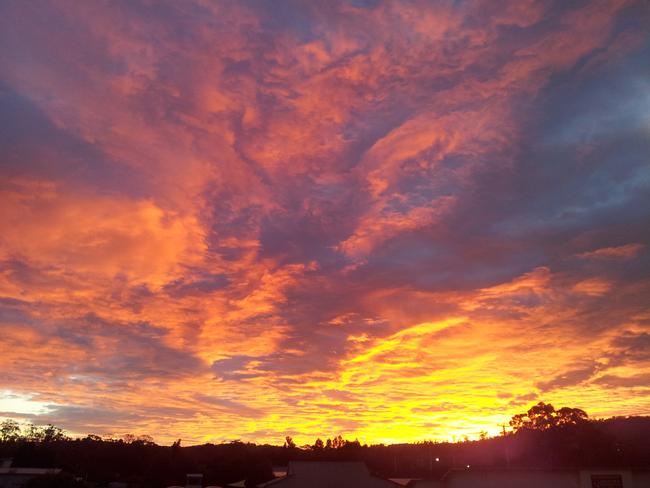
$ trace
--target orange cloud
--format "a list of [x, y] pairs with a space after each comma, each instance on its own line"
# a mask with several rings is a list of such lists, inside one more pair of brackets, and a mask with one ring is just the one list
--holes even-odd
[[200, 264], [205, 247], [201, 227], [195, 218], [172, 212], [166, 212], [149, 200], [134, 201], [119, 197], [72, 194], [63, 187], [54, 183], [33, 181], [6, 182], [0, 194], [0, 202], [5, 211], [0, 219], [0, 231], [3, 236], [0, 252], [1, 259], [20, 258], [40, 267], [56, 268], [66, 273], [84, 276], [92, 275], [91, 279], [123, 277], [132, 284], [145, 284], [155, 289], [180, 275], [185, 267]]
[[283, 5], [193, 1], [155, 6], [136, 2], [123, 6], [51, 0], [35, 6], [18, 2], [0, 5], [0, 343], [1, 390], [46, 406], [33, 420], [54, 422], [76, 433], [150, 433], [163, 443], [181, 437], [188, 443], [242, 439], [274, 443], [290, 434], [300, 443], [339, 433], [368, 442], [396, 442], [496, 432], [509, 417], [537, 399], [584, 408], [592, 415], [634, 414], [650, 409], [650, 398], [642, 384], [648, 373], [648, 262], [647, 147], [642, 55], [648, 42], [640, 1], [597, 1], [579, 6], [530, 1], [429, 4], [397, 1]]
[[633, 244], [628, 244], [620, 246], [606, 247], [578, 254], [577, 256], [583, 259], [623, 259], [623, 260], [635, 258], [642, 250], [645, 246], [641, 244], [635, 243]]

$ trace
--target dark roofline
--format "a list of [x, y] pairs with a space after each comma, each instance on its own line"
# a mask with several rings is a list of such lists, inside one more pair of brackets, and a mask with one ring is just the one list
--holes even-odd
[[305, 461], [300, 460], [296, 461], [288, 461], [287, 474], [284, 476], [275, 478], [257, 485], [258, 488], [263, 488], [287, 479], [294, 476], [290, 469], [291, 465], [295, 463], [326, 464], [360, 464], [365, 467], [369, 477], [378, 479], [392, 484], [396, 487], [403, 488], [403, 486], [391, 480], [376, 475], [369, 470], [366, 463], [363, 461], [329, 461], [331, 460], [323, 461]]
[[10, 467], [8, 468], [0, 468], [0, 475], [35, 475], [58, 474], [63, 470], [60, 468], [41, 468], [19, 467]]
[[278, 477], [268, 481], [260, 483], [261, 484], [255, 485], [259, 488], [261, 488], [272, 485], [277, 482], [282, 481], [288, 478], [288, 473], [287, 475], [280, 477]]
[[547, 468], [543, 467], [507, 467], [503, 468], [495, 467], [477, 467], [473, 468], [450, 468], [439, 478], [422, 478], [418, 481], [440, 481], [446, 479], [446, 477], [453, 473], [476, 472], [569, 472], [592, 471], [650, 471], [650, 467], [611, 467], [607, 466], [585, 467], [551, 467]]
[[487, 466], [485, 467], [476, 465], [469, 468], [458, 467], [448, 469], [447, 472], [454, 471], [458, 472], [471, 471], [574, 471], [597, 470], [608, 470], [631, 471], [645, 471], [650, 470], [650, 466], [585, 466], [563, 467], [521, 467], [517, 466], [513, 467], [493, 467]]

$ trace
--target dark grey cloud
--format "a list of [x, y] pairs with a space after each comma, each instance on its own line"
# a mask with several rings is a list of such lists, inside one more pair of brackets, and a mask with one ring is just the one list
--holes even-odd
[[239, 401], [212, 395], [198, 394], [193, 397], [199, 402], [216, 406], [221, 409], [244, 417], [255, 418], [263, 417], [265, 414], [262, 410], [248, 406]]
[[603, 368], [598, 362], [592, 362], [592, 363], [569, 370], [546, 381], [539, 381], [536, 385], [542, 393], [561, 388], [577, 385], [587, 381]]
[[626, 376], [625, 377], [614, 375], [604, 375], [594, 380], [594, 383], [610, 388], [616, 389], [617, 388], [635, 388], [650, 389], [650, 374], [636, 374], [638, 375]]

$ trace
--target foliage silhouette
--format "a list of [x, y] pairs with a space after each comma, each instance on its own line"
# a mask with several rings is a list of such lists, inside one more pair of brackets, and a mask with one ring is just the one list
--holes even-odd
[[586, 412], [580, 409], [576, 408], [563, 407], [557, 410], [550, 404], [539, 402], [524, 413], [514, 415], [509, 423], [512, 428], [516, 432], [526, 429], [539, 430], [546, 430], [554, 427], [576, 425], [587, 420], [588, 416]]
[[[14, 467], [60, 467], [67, 473], [100, 485], [113, 481], [136, 484], [143, 488], [185, 484], [185, 473], [203, 472], [205, 485], [225, 485], [244, 479], [251, 485], [272, 478], [271, 466], [282, 466], [293, 460], [350, 461], [364, 461], [374, 473], [387, 477], [425, 477], [442, 475], [449, 468], [469, 465], [479, 467], [603, 467], [650, 467], [650, 417], [617, 417], [605, 420], [589, 420], [585, 412], [550, 408], [547, 404], [538, 404], [517, 420], [512, 432], [482, 440], [455, 443], [427, 441], [413, 444], [379, 445], [368, 446], [336, 436], [327, 440], [322, 449], [317, 442], [307, 448], [298, 448], [291, 437], [284, 438], [284, 446], [258, 445], [239, 441], [217, 444], [181, 447], [180, 439], [169, 446], [158, 446], [146, 437], [106, 438], [91, 434], [81, 439], [71, 439], [55, 430], [46, 435], [34, 435], [31, 428], [17, 430], [7, 421], [0, 423], [0, 457], [14, 457]], [[68, 485], [55, 488], [75, 488]]]

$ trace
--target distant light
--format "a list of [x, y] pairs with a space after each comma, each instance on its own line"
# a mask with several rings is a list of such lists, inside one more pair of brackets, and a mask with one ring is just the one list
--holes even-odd
[[467, 463], [466, 468], [469, 469], [470, 467], [469, 463], [468, 465]]
[[439, 462], [440, 460], [439, 456], [438, 458], [437, 456], [435, 459], [436, 462]]
[[34, 395], [20, 393], [9, 390], [0, 390], [0, 412], [11, 412], [15, 414], [40, 415], [50, 413], [53, 409], [53, 408], [51, 403], [33, 400]]

